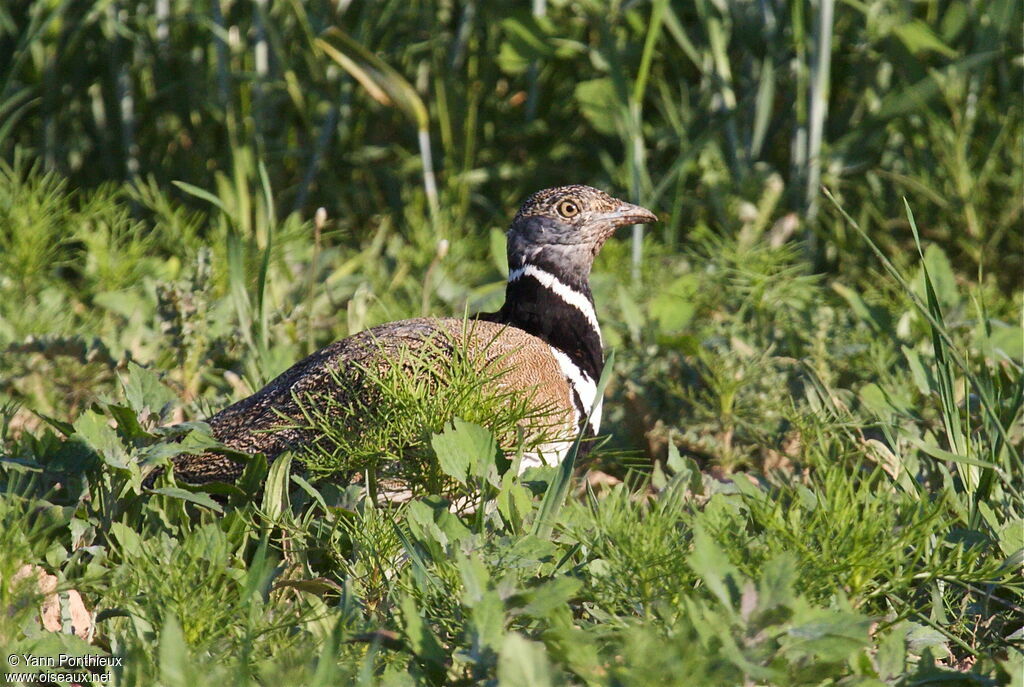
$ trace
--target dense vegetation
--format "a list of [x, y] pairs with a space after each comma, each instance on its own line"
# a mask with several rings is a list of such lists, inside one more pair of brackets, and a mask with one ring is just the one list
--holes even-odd
[[[0, 4], [0, 645], [10, 654], [102, 653], [124, 658], [113, 674], [119, 684], [885, 685], [1020, 684], [1024, 681], [1024, 332], [1021, 327], [1024, 196], [1022, 5], [1014, 0], [715, 2], [534, 1], [534, 11], [486, 2], [257, 2], [161, 0], [60, 3], [39, 0]], [[356, 489], [255, 457], [237, 484], [204, 492], [165, 478], [143, 489], [142, 477], [177, 453], [211, 445], [200, 419], [257, 388], [308, 351], [379, 322], [427, 313], [460, 315], [500, 303], [505, 266], [502, 229], [528, 192], [559, 183], [589, 183], [657, 210], [663, 221], [644, 235], [613, 240], [599, 258], [592, 281], [607, 347], [616, 353], [606, 382], [605, 439], [586, 463], [511, 476], [488, 431], [434, 402], [415, 409], [437, 429], [408, 437], [480, 506], [460, 516], [436, 493], [395, 508], [376, 507]], [[83, 596], [96, 621], [86, 638], [40, 629], [36, 590], [16, 573], [37, 564]], [[396, 439], [377, 434], [352, 453], [385, 451]], [[383, 391], [409, 400], [395, 379]], [[419, 419], [395, 426], [414, 435]]]

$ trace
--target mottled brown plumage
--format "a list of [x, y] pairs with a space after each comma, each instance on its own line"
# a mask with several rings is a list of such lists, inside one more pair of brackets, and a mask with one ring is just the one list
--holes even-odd
[[[536, 407], [554, 411], [535, 426], [524, 428], [528, 434], [550, 436], [551, 426], [556, 427], [555, 439], [540, 448], [544, 455], [531, 457], [529, 464], [560, 461], [577, 431], [596, 434], [600, 419], [600, 402], [595, 387], [603, 365], [601, 339], [588, 282], [594, 257], [618, 226], [656, 221], [651, 211], [613, 198], [598, 189], [577, 185], [538, 191], [526, 200], [515, 217], [508, 233], [509, 280], [503, 309], [466, 322], [452, 318], [406, 320], [382, 325], [332, 344], [302, 360], [252, 395], [209, 418], [214, 436], [231, 449], [246, 453], [263, 453], [272, 460], [288, 449], [317, 450], [323, 438], [302, 421], [300, 405], [329, 397], [339, 404], [361, 409], [371, 407], [364, 371], [373, 366], [390, 365], [400, 358], [400, 351], [430, 346], [440, 355], [448, 355], [459, 346], [485, 363], [498, 365], [501, 386], [531, 396]], [[181, 455], [172, 460], [178, 477], [192, 483], [234, 480], [242, 471], [241, 463], [213, 452], [200, 455]]]
[[[426, 345], [437, 352], [463, 350], [487, 369], [503, 387], [531, 394], [537, 407], [556, 409], [545, 422], [545, 430], [551, 425], [562, 428], [559, 434], [571, 436], [575, 429], [570, 416], [571, 400], [569, 386], [551, 355], [535, 355], [538, 350], [547, 348], [543, 341], [514, 327], [481, 321], [466, 322], [452, 318], [419, 318], [381, 325], [333, 343], [294, 365], [255, 394], [224, 409], [207, 420], [215, 437], [230, 448], [243, 453], [263, 453], [272, 459], [290, 447], [314, 447], [319, 437], [303, 423], [289, 423], [288, 418], [302, 418], [301, 403], [316, 402], [319, 394], [329, 393], [334, 400], [344, 404], [351, 394], [368, 393], [363, 373], [366, 368], [397, 360], [405, 349], [413, 352]], [[241, 474], [242, 464], [228, 457], [213, 452], [200, 455], [184, 455], [174, 459], [177, 477], [188, 482], [232, 481]]]

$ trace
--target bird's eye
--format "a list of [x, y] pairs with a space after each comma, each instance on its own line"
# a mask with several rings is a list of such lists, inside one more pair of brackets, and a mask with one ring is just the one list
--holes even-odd
[[578, 206], [575, 202], [566, 200], [559, 203], [557, 210], [559, 214], [566, 218], [570, 218], [576, 216], [580, 211]]

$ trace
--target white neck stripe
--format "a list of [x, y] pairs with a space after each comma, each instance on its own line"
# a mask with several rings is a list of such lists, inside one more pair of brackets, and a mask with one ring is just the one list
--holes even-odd
[[[598, 433], [601, 419], [603, 399], [596, 399], [597, 394], [596, 383], [587, 373], [576, 365], [567, 354], [553, 346], [549, 347], [562, 372], [566, 377], [581, 403], [584, 417], [589, 411], [590, 415], [590, 424], [595, 435]], [[575, 415], [575, 424], [578, 425], [581, 418], [578, 411], [574, 411]]]
[[600, 328], [592, 302], [588, 297], [569, 286], [550, 273], [531, 264], [527, 264], [522, 267], [513, 270], [509, 273], [508, 282], [512, 283], [524, 276], [529, 276], [534, 278], [544, 287], [552, 291], [565, 302], [580, 311], [596, 333], [600, 342], [601, 338]]

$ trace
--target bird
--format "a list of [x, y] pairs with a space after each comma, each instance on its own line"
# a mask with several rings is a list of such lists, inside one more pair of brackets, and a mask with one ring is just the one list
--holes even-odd
[[[287, 451], [315, 450], [324, 437], [297, 420], [303, 413], [300, 401], [327, 394], [336, 403], [359, 404], [360, 412], [372, 412], [378, 399], [370, 399], [365, 380], [366, 366], [396, 364], [403, 349], [429, 347], [430, 355], [450, 355], [460, 341], [468, 342], [489, 364], [499, 360], [502, 386], [514, 393], [530, 394], [554, 416], [556, 441], [545, 444], [546, 451], [524, 457], [519, 470], [536, 465], [561, 463], [578, 433], [591, 438], [599, 433], [603, 401], [597, 397], [597, 385], [604, 366], [603, 342], [589, 281], [594, 258], [619, 227], [658, 221], [654, 212], [586, 185], [567, 185], [536, 191], [522, 203], [507, 232], [508, 275], [504, 303], [498, 311], [465, 318], [417, 318], [382, 324], [335, 342], [296, 363], [255, 393], [221, 410], [207, 420], [214, 438], [231, 451], [248, 454], [262, 453], [271, 461]], [[201, 454], [182, 453], [172, 459], [176, 479], [189, 483], [231, 482], [241, 475], [244, 466], [226, 452], [209, 451]]]

